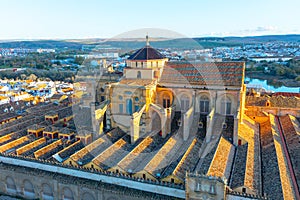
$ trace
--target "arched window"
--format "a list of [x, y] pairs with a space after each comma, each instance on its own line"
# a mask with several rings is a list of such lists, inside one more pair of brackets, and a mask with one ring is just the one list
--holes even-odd
[[138, 112], [140, 109], [139, 105], [135, 105], [134, 108], [134, 112]]
[[9, 177], [7, 177], [6, 180], [6, 191], [11, 194], [16, 194], [17, 190], [16, 192], [16, 186], [13, 178]]
[[206, 96], [201, 96], [200, 101], [200, 113], [208, 113], [209, 111], [209, 98]]
[[118, 200], [114, 197], [110, 197], [106, 200]]
[[122, 114], [123, 112], [123, 104], [119, 104], [119, 113]]
[[140, 109], [138, 102], [139, 104], [139, 97], [134, 97], [135, 104], [134, 107], [134, 112], [138, 112]]
[[270, 107], [271, 103], [270, 104], [270, 100], [267, 100], [266, 105], [268, 107]]
[[188, 110], [190, 105], [189, 104], [189, 97], [186, 95], [182, 95], [181, 100], [181, 110], [183, 111], [187, 111]]
[[201, 182], [199, 181], [200, 182], [196, 182], [196, 185], [194, 191], [197, 192], [201, 191]]
[[171, 104], [170, 103], [170, 96], [168, 94], [164, 94], [163, 97], [163, 107], [165, 108], [169, 108]]
[[227, 97], [223, 97], [221, 103], [221, 114], [228, 115], [232, 114], [231, 113], [231, 109], [232, 105], [231, 99]]
[[132, 105], [133, 107], [132, 103], [132, 99], [126, 99], [126, 113], [131, 115], [133, 112], [133, 110]]
[[215, 194], [215, 185], [210, 185], [210, 193]]
[[91, 194], [87, 192], [83, 194], [81, 199], [84, 200], [95, 200], [95, 199], [92, 194]]
[[63, 198], [61, 199], [66, 200], [74, 200], [73, 194], [72, 190], [71, 190], [68, 188], [64, 188], [63, 191]]
[[23, 184], [24, 184], [23, 192], [25, 197], [32, 198], [36, 197], [35, 196], [34, 188], [32, 183], [30, 181], [26, 180], [25, 180]]
[[42, 187], [42, 198], [45, 199], [53, 200], [54, 198], [52, 188], [47, 184], [43, 184]]
[[137, 78], [140, 79], [141, 79], [141, 72], [139, 70], [137, 73]]

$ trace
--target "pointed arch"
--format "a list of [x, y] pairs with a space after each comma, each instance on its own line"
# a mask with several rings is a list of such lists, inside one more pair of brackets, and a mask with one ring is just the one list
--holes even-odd
[[226, 115], [231, 115], [232, 113], [232, 101], [230, 97], [229, 99], [229, 97], [225, 95], [225, 96], [222, 97], [221, 102], [221, 114]]
[[157, 100], [158, 104], [159, 104], [164, 108], [168, 108], [172, 106], [173, 104], [174, 98], [174, 94], [172, 90], [163, 89], [160, 91], [159, 92], [157, 96]]
[[54, 199], [52, 187], [49, 185], [45, 183], [43, 184], [42, 185], [42, 197], [43, 199], [52, 200]]
[[199, 107], [200, 113], [202, 113], [206, 114], [210, 112], [210, 98], [206, 95], [201, 95], [199, 99]]
[[17, 190], [16, 191], [16, 186], [15, 182], [13, 178], [8, 176], [7, 178], [6, 176], [6, 191], [11, 194], [16, 194]]
[[66, 186], [63, 190], [63, 194], [62, 199], [65, 200], [74, 200], [74, 198], [73, 193], [71, 189], [67, 187]]
[[28, 180], [24, 180], [23, 183], [23, 190], [24, 196], [29, 198], [33, 198], [35, 197], [35, 193], [33, 184]]
[[81, 199], [84, 200], [95, 200], [94, 196], [88, 192], [86, 192], [82, 195]]
[[190, 105], [190, 99], [188, 95], [187, 94], [183, 94], [182, 96], [181, 94], [180, 100], [181, 110], [183, 111], [187, 111], [189, 109]]
[[141, 71], [137, 71], [137, 79], [141, 79], [142, 78]]
[[162, 97], [163, 103], [163, 107], [165, 108], [169, 108], [171, 105], [171, 98], [169, 94], [165, 93], [164, 93]]

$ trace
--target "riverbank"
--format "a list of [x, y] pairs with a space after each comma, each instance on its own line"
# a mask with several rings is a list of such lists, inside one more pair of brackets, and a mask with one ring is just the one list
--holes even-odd
[[290, 87], [300, 87], [300, 81], [297, 81], [293, 79], [288, 79], [285, 77], [279, 76], [275, 76], [263, 73], [264, 72], [246, 72], [246, 77], [251, 78], [249, 79], [254, 79], [267, 80], [268, 85], [271, 85], [275, 87], [279, 87], [283, 86]]

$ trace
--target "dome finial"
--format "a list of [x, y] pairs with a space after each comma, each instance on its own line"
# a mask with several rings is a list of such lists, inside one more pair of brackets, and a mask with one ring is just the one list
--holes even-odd
[[149, 43], [149, 39], [148, 34], [147, 32], [146, 39], [146, 45], [149, 46], [150, 44]]

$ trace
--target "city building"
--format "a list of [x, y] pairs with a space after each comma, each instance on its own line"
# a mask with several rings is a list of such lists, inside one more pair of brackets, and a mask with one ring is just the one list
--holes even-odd
[[[0, 105], [0, 111], [12, 107], [14, 108], [0, 113], [0, 192], [13, 196], [26, 198], [57, 199], [166, 199], [299, 199], [299, 189], [300, 173], [299, 169], [300, 99], [296, 96], [288, 95], [261, 96], [257, 94], [247, 94], [244, 79], [245, 64], [241, 62], [205, 62], [169, 61], [157, 50], [150, 46], [148, 36], [145, 46], [134, 53], [127, 59], [123, 74], [103, 72], [100, 79], [93, 77], [77, 77], [81, 82], [74, 84], [74, 94], [54, 94], [50, 102], [41, 102], [34, 105], [21, 101]], [[19, 114], [13, 110], [26, 110]]]

